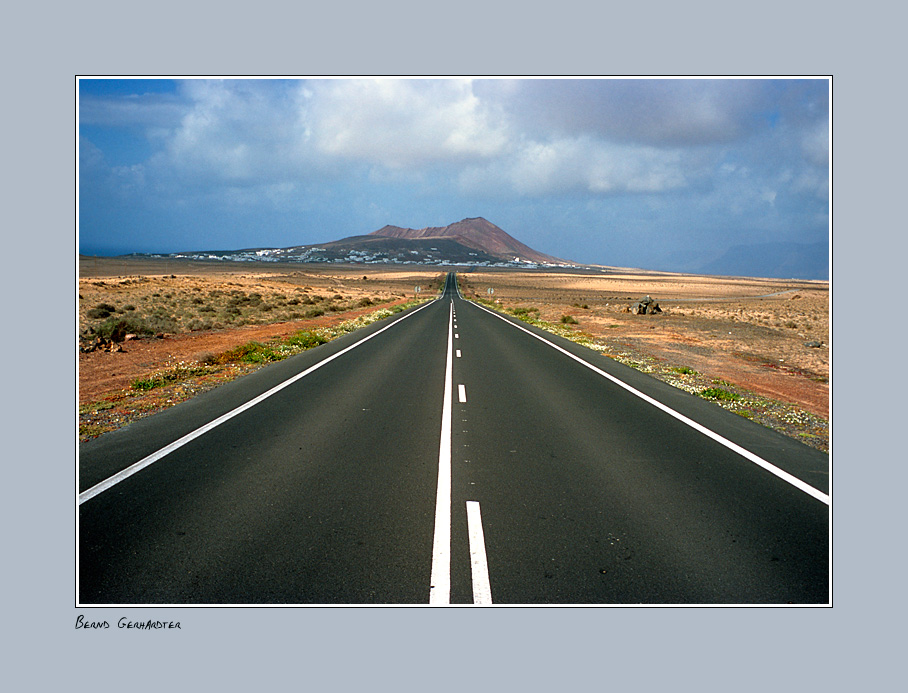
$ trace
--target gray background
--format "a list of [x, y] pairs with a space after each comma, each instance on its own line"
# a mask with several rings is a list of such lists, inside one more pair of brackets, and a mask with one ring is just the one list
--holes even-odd
[[[4, 498], [5, 679], [30, 689], [160, 690], [208, 684], [225, 691], [290, 685], [306, 690], [345, 690], [356, 687], [432, 690], [505, 687], [511, 690], [650, 689], [747, 690], [828, 686], [876, 689], [894, 677], [904, 566], [898, 493], [904, 480], [904, 454], [894, 440], [902, 419], [898, 313], [902, 223], [894, 208], [903, 195], [904, 89], [894, 73], [902, 23], [882, 2], [832, 14], [820, 3], [773, 2], [743, 6], [706, 2], [639, 5], [634, 10], [571, 2], [541, 5], [470, 2], [430, 7], [427, 3], [336, 4], [329, 10], [269, 3], [165, 3], [150, 6], [87, 2], [65, 9], [20, 6], [7, 11], [5, 128], [3, 183], [8, 270], [3, 277], [7, 314], [3, 354], [8, 383], [4, 405], [6, 491]], [[833, 392], [834, 537], [833, 609], [569, 608], [501, 609], [331, 608], [75, 609], [75, 277], [75, 79], [75, 75], [401, 74], [526, 75], [562, 74], [833, 75]], [[77, 615], [93, 620], [180, 620], [179, 631], [76, 631]]]

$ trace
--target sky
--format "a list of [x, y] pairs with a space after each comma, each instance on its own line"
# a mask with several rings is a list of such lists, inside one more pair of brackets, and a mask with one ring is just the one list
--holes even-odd
[[823, 79], [368, 79], [82, 79], [78, 80], [79, 253], [97, 255], [281, 247], [318, 243], [372, 232], [387, 224], [415, 228], [446, 225], [468, 217], [483, 217], [538, 251], [576, 262], [673, 271], [721, 270], [734, 264], [734, 273], [770, 276], [773, 259], [797, 249], [810, 255], [805, 278], [827, 279], [830, 214], [829, 81]]

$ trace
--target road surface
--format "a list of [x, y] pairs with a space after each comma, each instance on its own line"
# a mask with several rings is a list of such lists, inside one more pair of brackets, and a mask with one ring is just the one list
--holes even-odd
[[450, 274], [441, 298], [289, 359], [80, 446], [78, 484], [78, 604], [829, 604], [829, 481], [828, 456], [584, 348], [462, 299]]

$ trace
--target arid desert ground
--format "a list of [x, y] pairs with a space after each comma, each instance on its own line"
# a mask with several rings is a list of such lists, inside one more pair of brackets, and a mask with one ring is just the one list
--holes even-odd
[[[456, 268], [463, 294], [573, 339], [614, 358], [822, 450], [828, 450], [830, 358], [830, 283], [818, 281], [711, 277], [607, 268], [556, 271]], [[260, 366], [263, 361], [224, 357], [247, 343], [275, 344], [301, 331], [326, 334], [337, 327], [437, 293], [447, 268], [419, 266], [361, 266], [195, 262], [142, 258], [78, 258], [78, 392], [81, 440], [99, 435]], [[647, 294], [660, 306], [662, 313], [636, 315], [629, 308]], [[137, 386], [153, 381], [161, 386]]]

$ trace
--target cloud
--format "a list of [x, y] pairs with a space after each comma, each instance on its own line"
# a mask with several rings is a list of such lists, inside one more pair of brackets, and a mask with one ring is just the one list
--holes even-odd
[[[583, 192], [595, 195], [670, 191], [703, 181], [731, 141], [765, 127], [776, 83], [759, 80], [367, 80], [186, 80], [175, 94], [125, 98], [126, 105], [101, 114], [99, 102], [89, 102], [88, 121], [144, 123], [161, 137], [161, 150], [147, 163], [147, 177], [187, 192], [207, 185], [256, 186], [358, 178], [364, 183], [409, 185], [421, 190], [442, 188], [487, 197], [492, 191], [521, 197]], [[825, 153], [821, 132], [811, 131], [803, 136], [800, 147], [810, 161], [821, 161]], [[790, 94], [784, 112], [794, 114], [789, 120], [803, 129], [806, 109]]]
[[534, 132], [555, 130], [564, 135], [595, 135], [614, 141], [669, 147], [723, 143], [734, 140], [755, 127], [753, 112], [755, 104], [760, 99], [762, 86], [759, 81], [739, 80], [541, 80], [531, 79], [506, 82], [492, 81], [482, 84], [481, 93], [501, 104], [518, 119], [522, 127]]
[[818, 121], [804, 131], [801, 137], [801, 149], [808, 162], [819, 167], [828, 167], [829, 161], [829, 134], [828, 121], [825, 119]]
[[180, 96], [185, 106], [177, 124], [163, 140], [163, 148], [152, 161], [161, 174], [180, 176], [185, 184], [195, 185], [204, 180], [219, 181], [229, 184], [300, 181], [317, 177], [345, 177], [351, 174], [378, 177], [403, 173], [404, 180], [418, 179], [427, 168], [458, 166], [495, 157], [505, 151], [510, 141], [503, 119], [484, 107], [472, 92], [470, 80], [322, 80], [278, 82], [250, 80], [217, 81], [193, 80], [181, 84]]
[[86, 137], [80, 137], [79, 142], [79, 165], [81, 173], [103, 170], [107, 167], [103, 151]]
[[82, 125], [122, 128], [168, 129], [177, 125], [186, 108], [177, 96], [169, 94], [130, 94], [118, 97], [104, 96], [88, 94], [79, 97], [79, 118]]
[[222, 81], [190, 80], [181, 85], [181, 95], [186, 104], [178, 125], [167, 138], [162, 151], [151, 161], [161, 175], [176, 175], [183, 179], [219, 181], [236, 185], [246, 183], [254, 185], [299, 177], [309, 163], [301, 155], [305, 132], [299, 120], [297, 102], [291, 85], [252, 80]]
[[145, 166], [140, 164], [121, 166], [111, 166], [107, 160], [102, 150], [86, 137], [80, 137], [79, 146], [80, 181], [90, 181], [98, 188], [102, 188], [108, 192], [123, 197], [129, 196], [144, 189], [146, 183]]
[[507, 148], [509, 137], [506, 124], [473, 94], [471, 80], [340, 80], [312, 83], [308, 122], [315, 145], [322, 154], [392, 168], [406, 168], [467, 163], [496, 156]]
[[587, 137], [556, 139], [546, 142], [532, 140], [525, 142], [511, 155], [484, 167], [477, 166], [465, 170], [459, 178], [461, 191], [475, 194], [500, 194], [537, 197], [553, 194], [566, 194], [585, 193], [597, 196], [624, 193], [644, 193], [663, 192], [685, 186], [688, 181], [681, 155], [675, 151], [660, 151], [650, 147], [611, 144]]
[[521, 128], [533, 133], [556, 132], [563, 136], [592, 135], [616, 142], [635, 143], [658, 147], [684, 147], [728, 144], [746, 138], [780, 118], [795, 122], [825, 117], [828, 96], [826, 80], [700, 79], [527, 79], [523, 80], [477, 80], [476, 92], [511, 114]]

